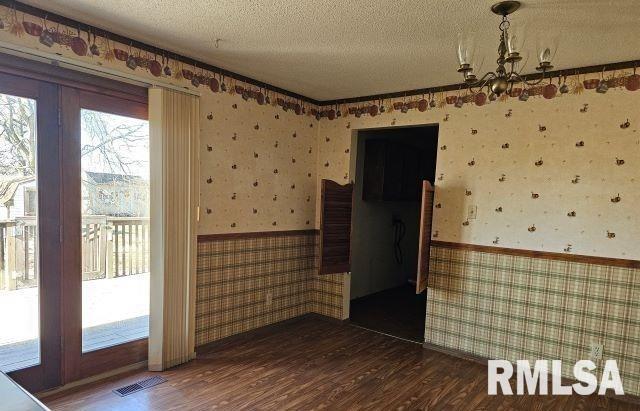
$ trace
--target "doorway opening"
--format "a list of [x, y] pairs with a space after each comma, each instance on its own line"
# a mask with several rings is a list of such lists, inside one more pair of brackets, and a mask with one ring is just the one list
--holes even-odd
[[[354, 186], [351, 234], [351, 269], [350, 320], [353, 324], [419, 343], [423, 342], [427, 298], [424, 283], [417, 286], [420, 255], [419, 247], [423, 204], [423, 181], [428, 181], [427, 187], [432, 187], [435, 178], [438, 141], [438, 125], [359, 131], [352, 142], [356, 157], [352, 161], [352, 172], [355, 177]], [[428, 222], [422, 221], [422, 236], [430, 239], [431, 215], [431, 204], [426, 205]]]

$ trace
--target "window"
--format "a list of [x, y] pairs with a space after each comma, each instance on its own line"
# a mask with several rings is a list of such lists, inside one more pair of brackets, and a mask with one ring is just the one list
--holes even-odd
[[37, 191], [35, 187], [24, 187], [24, 212], [26, 216], [35, 216], [37, 208]]

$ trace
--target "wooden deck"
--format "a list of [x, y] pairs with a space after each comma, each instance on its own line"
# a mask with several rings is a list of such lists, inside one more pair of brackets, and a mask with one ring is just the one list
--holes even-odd
[[[91, 327], [83, 330], [83, 352], [91, 351], [116, 345], [126, 342], [142, 338], [148, 337], [149, 327], [149, 316], [142, 316], [134, 318], [107, 324]], [[39, 341], [35, 339], [4, 345], [0, 345], [0, 369], [5, 372], [9, 372], [15, 370], [38, 364], [40, 362], [39, 345]]]
[[36, 365], [40, 362], [39, 341], [35, 339], [10, 344], [2, 345], [0, 347], [0, 370], [4, 372], [8, 372], [19, 369], [25, 368], [31, 366]]
[[[130, 276], [93, 280], [83, 282], [83, 294], [86, 299], [82, 312], [85, 328], [83, 332], [83, 351], [90, 351], [115, 345], [148, 336], [149, 290], [149, 273]], [[39, 350], [37, 337], [39, 328], [38, 319], [39, 294], [37, 287], [10, 291], [0, 290], [0, 312], [4, 313], [0, 318], [0, 370], [7, 372], [39, 363]]]
[[[161, 373], [134, 372], [44, 399], [45, 403], [54, 410], [250, 410], [308, 410], [317, 409], [340, 410], [581, 410], [637, 410], [639, 406], [604, 397], [556, 396], [487, 396], [486, 366], [423, 348], [418, 344], [404, 341], [352, 326], [338, 324], [314, 317], [302, 318], [229, 338], [198, 355], [196, 360]], [[125, 397], [118, 397], [112, 390], [154, 375], [163, 375], [167, 382]]]
[[87, 352], [120, 344], [130, 341], [148, 337], [149, 333], [149, 315], [138, 317], [87, 328], [83, 330], [83, 340], [82, 348], [83, 352]]

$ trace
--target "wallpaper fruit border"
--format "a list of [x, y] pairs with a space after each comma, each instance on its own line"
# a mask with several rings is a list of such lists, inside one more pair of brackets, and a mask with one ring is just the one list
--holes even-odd
[[140, 49], [127, 44], [123, 44], [101, 35], [102, 30], [85, 30], [60, 24], [0, 5], [0, 39], [12, 43], [51, 53], [55, 53], [97, 65], [111, 68], [187, 88], [203, 92], [236, 94], [242, 97], [244, 102], [252, 102], [258, 105], [270, 105], [298, 115], [317, 116], [319, 110], [313, 105], [306, 101], [281, 94], [266, 87], [259, 87], [218, 72], [207, 70], [197, 65], [189, 65], [170, 57], [175, 54], [159, 50], [155, 53]]
[[10, 42], [24, 44], [36, 49], [64, 54], [92, 62], [97, 65], [108, 66], [124, 71], [130, 71], [192, 89], [207, 90], [214, 93], [239, 94], [245, 102], [251, 101], [259, 105], [271, 105], [299, 115], [313, 116], [318, 120], [323, 119], [334, 120], [352, 115], [358, 118], [362, 116], [375, 116], [396, 111], [405, 114], [413, 110], [423, 112], [433, 108], [446, 108], [450, 105], [460, 108], [467, 105], [483, 106], [498, 99], [504, 101], [512, 98], [526, 102], [530, 97], [543, 96], [546, 100], [568, 93], [580, 94], [586, 90], [603, 93], [612, 88], [623, 87], [630, 91], [640, 90], [640, 75], [635, 73], [604, 73], [598, 78], [582, 78], [578, 75], [569, 76], [573, 70], [566, 70], [563, 75], [528, 89], [516, 84], [509, 94], [504, 94], [500, 97], [480, 91], [475, 93], [462, 89], [455, 93], [438, 92], [438, 87], [432, 88], [430, 92], [421, 96], [407, 95], [401, 100], [376, 100], [368, 102], [317, 106], [302, 99], [294, 99], [271, 90], [267, 87], [258, 87], [214, 71], [206, 70], [203, 66], [185, 64], [170, 57], [172, 53], [163, 51], [151, 52], [120, 43], [102, 35], [99, 29], [83, 29], [62, 25], [0, 5], [0, 38]]

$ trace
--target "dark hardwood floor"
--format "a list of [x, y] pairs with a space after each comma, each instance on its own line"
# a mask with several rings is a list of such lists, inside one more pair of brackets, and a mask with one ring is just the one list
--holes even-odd
[[386, 290], [350, 301], [350, 321], [354, 324], [373, 330], [421, 343], [424, 342], [424, 335], [426, 304], [426, 293], [415, 295], [415, 285], [408, 284], [403, 286]]
[[[43, 399], [54, 410], [306, 410], [317, 409], [340, 410], [562, 410], [635, 410], [638, 406], [603, 397], [487, 396], [486, 369], [480, 364], [423, 348], [419, 345], [348, 325], [339, 324], [315, 317], [304, 317], [230, 338], [198, 354], [197, 360], [161, 373], [134, 372]], [[167, 378], [167, 382], [126, 397], [118, 397], [111, 390], [158, 373]]]

